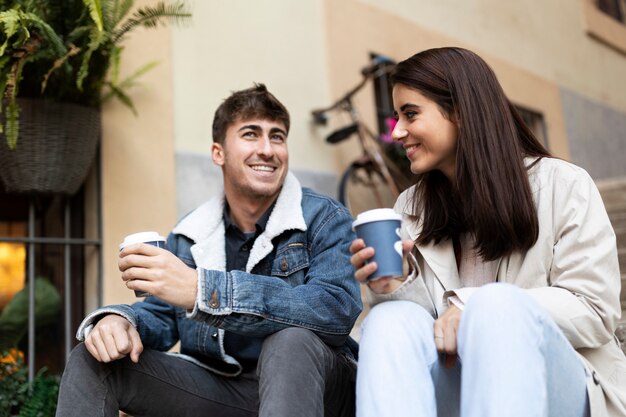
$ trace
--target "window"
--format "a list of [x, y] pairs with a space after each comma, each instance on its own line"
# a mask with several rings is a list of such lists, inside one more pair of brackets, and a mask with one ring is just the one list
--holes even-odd
[[548, 149], [548, 141], [545, 122], [543, 115], [540, 113], [523, 107], [518, 105], [513, 105], [525, 123], [538, 140]]
[[[98, 212], [99, 201], [89, 201], [96, 193], [86, 193], [84, 186], [75, 196], [28, 196], [5, 193], [0, 184], [0, 334], [0, 350], [16, 347], [23, 352], [29, 368], [29, 377], [33, 377], [37, 370], [45, 366], [52, 373], [60, 374], [70, 350], [76, 345], [75, 332], [85, 313], [85, 286], [87, 274], [98, 275], [95, 279], [99, 281], [101, 260], [99, 239], [86, 239], [87, 229], [100, 229], [88, 224], [85, 207], [95, 207]], [[30, 282], [35, 282], [33, 299]]]
[[586, 30], [589, 36], [622, 53], [626, 53], [626, 0], [581, 0], [585, 16]]
[[596, 4], [599, 10], [615, 19], [616, 20], [623, 23], [625, 22], [626, 6], [626, 0], [597, 0]]

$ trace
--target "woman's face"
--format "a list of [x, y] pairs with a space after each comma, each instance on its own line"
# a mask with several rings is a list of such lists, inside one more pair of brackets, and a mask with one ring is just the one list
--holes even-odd
[[409, 160], [411, 171], [416, 174], [425, 173], [434, 170], [440, 170], [450, 181], [454, 182], [455, 178], [456, 155], [458, 131], [456, 125], [445, 117], [443, 112], [437, 104], [423, 95], [417, 90], [398, 84], [393, 87], [393, 102], [398, 121], [392, 133], [393, 139], [402, 142]]

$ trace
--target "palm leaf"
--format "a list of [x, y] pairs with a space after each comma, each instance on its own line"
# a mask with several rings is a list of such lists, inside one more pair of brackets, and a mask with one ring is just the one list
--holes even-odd
[[106, 85], [110, 90], [110, 92], [104, 96], [108, 99], [112, 97], [116, 97], [118, 99], [130, 109], [136, 117], [138, 113], [132, 101], [128, 95], [117, 86], [114, 85], [107, 81]]
[[121, 2], [117, 8], [116, 13], [114, 17], [112, 28], [116, 27], [126, 16], [128, 14], [134, 3], [134, 0], [121, 0]]
[[166, 5], [165, 3], [161, 2], [152, 7], [145, 7], [138, 10], [128, 19], [124, 22], [118, 30], [113, 33], [113, 42], [116, 43], [127, 33], [139, 26], [143, 26], [149, 28], [154, 28], [164, 19], [172, 20], [178, 23], [190, 18], [191, 14], [187, 10], [185, 4], [181, 2]]
[[[103, 95], [102, 102], [108, 101], [110, 99], [115, 96], [127, 105], [137, 116], [134, 106], [128, 96], [128, 102], [119, 94], [120, 92], [127, 97], [125, 93], [123, 93], [125, 89], [129, 88], [135, 85], [136, 80], [159, 64], [157, 61], [153, 61], [141, 67], [121, 82], [117, 84], [117, 79], [113, 79], [105, 84], [109, 89], [109, 92]], [[114, 70], [114, 64], [111, 69]]]
[[[21, 46], [31, 37], [29, 27], [37, 29], [43, 39], [50, 43], [56, 53], [62, 55], [66, 53], [66, 49], [61, 38], [57, 34], [52, 27], [35, 14], [14, 9], [0, 12], [0, 20], [6, 40], [0, 48], [0, 56], [4, 54], [8, 45]], [[18, 39], [10, 39], [18, 34]]]
[[151, 61], [138, 69], [120, 83], [117, 85], [122, 88], [127, 88], [135, 85], [135, 81], [149, 71], [156, 67], [160, 63], [157, 61]]
[[19, 113], [20, 109], [16, 101], [12, 100], [7, 103], [6, 110], [6, 119], [5, 134], [7, 141], [8, 148], [12, 150], [15, 149], [19, 132]]
[[90, 15], [96, 26], [99, 31], [102, 32], [104, 28], [103, 15], [102, 6], [100, 0], [83, 0], [83, 2], [88, 9], [90, 13]]
[[101, 45], [105, 43], [108, 39], [106, 32], [96, 30], [92, 30], [90, 34], [90, 39], [88, 47], [83, 56], [82, 62], [77, 75], [77, 79], [76, 84], [79, 91], [82, 91], [82, 85], [85, 78], [87, 77], [89, 68], [89, 63], [92, 55], [95, 51], [99, 49]]

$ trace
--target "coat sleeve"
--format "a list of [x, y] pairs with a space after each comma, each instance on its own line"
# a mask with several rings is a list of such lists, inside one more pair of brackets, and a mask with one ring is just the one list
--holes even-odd
[[199, 269], [199, 293], [195, 308], [188, 316], [193, 319], [236, 333], [263, 337], [288, 327], [301, 327], [311, 330], [329, 345], [340, 346], [345, 342], [362, 308], [359, 285], [353, 276], [354, 271], [350, 263], [349, 246], [354, 237], [351, 227], [352, 219], [345, 208], [337, 207], [322, 214], [308, 227], [306, 248], [309, 252], [309, 264], [302, 284], [293, 286], [287, 280], [277, 277], [249, 273], [242, 271], [223, 271]]
[[616, 323], [621, 313], [619, 298], [621, 281], [619, 270], [615, 235], [599, 193], [593, 181], [585, 171], [576, 167], [574, 176], [568, 175], [555, 176], [552, 195], [551, 212], [539, 211], [539, 216], [552, 215], [554, 243], [552, 250], [552, 263], [549, 273], [547, 287], [529, 289], [530, 294], [547, 310], [574, 348], [597, 347], [606, 344], [613, 336]]
[[76, 338], [80, 341], [84, 341], [95, 325], [99, 320], [110, 314], [115, 314], [125, 318], [137, 329], [144, 347], [162, 351], [168, 351], [178, 341], [179, 337], [176, 324], [175, 311], [174, 307], [162, 301], [155, 297], [148, 297], [143, 301], [135, 303], [131, 305], [122, 304], [106, 306], [96, 310], [89, 314], [81, 323], [76, 334]]

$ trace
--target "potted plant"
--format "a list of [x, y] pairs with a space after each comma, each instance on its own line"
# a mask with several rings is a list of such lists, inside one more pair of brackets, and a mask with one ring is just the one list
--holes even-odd
[[116, 98], [136, 112], [127, 91], [141, 75], [156, 64], [150, 62], [125, 79], [119, 79], [120, 60], [126, 36], [137, 27], [153, 28], [163, 22], [187, 20], [190, 16], [182, 0], [169, 3], [160, 2], [133, 10], [134, 0], [0, 0], [0, 126], [0, 135], [5, 137], [7, 143], [0, 143], [0, 178], [7, 191], [24, 192], [43, 192], [73, 194], [82, 184], [95, 155], [100, 132], [99, 105], [111, 98]]

